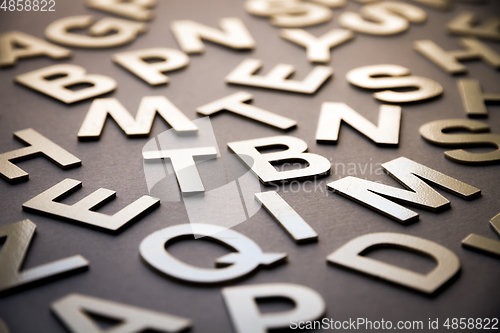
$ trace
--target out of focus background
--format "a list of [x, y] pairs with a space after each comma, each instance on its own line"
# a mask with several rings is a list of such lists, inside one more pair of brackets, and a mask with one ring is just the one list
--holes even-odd
[[[280, 37], [280, 28], [271, 25], [268, 18], [253, 16], [245, 11], [243, 1], [217, 0], [160, 0], [152, 10], [155, 18], [147, 22], [148, 31], [127, 45], [102, 49], [69, 48], [74, 55], [69, 59], [54, 60], [44, 56], [19, 60], [15, 66], [0, 69], [0, 153], [24, 147], [12, 135], [15, 131], [32, 128], [81, 159], [82, 167], [62, 170], [43, 157], [15, 163], [30, 174], [29, 181], [12, 185], [0, 179], [0, 227], [28, 218], [37, 225], [36, 236], [31, 244], [23, 268], [29, 268], [80, 253], [91, 263], [89, 270], [0, 297], [0, 316], [12, 332], [65, 332], [65, 328], [49, 310], [52, 302], [71, 293], [79, 293], [189, 318], [194, 322], [190, 332], [234, 332], [221, 292], [222, 287], [284, 282], [301, 284], [312, 288], [323, 296], [327, 307], [326, 317], [341, 320], [358, 317], [373, 320], [422, 320], [426, 324], [429, 318], [492, 318], [500, 314], [500, 259], [462, 248], [461, 240], [471, 233], [499, 240], [487, 222], [500, 211], [499, 165], [471, 166], [454, 163], [443, 156], [446, 149], [425, 143], [418, 131], [420, 126], [433, 120], [466, 118], [456, 81], [461, 78], [479, 78], [483, 92], [500, 93], [499, 72], [480, 60], [467, 61], [468, 74], [450, 75], [411, 48], [414, 40], [430, 39], [446, 50], [459, 49], [459, 36], [452, 36], [446, 30], [447, 23], [464, 11], [474, 12], [482, 21], [500, 14], [500, 2], [493, 0], [477, 3], [454, 1], [450, 9], [442, 10], [413, 1], [400, 1], [425, 9], [427, 22], [414, 24], [405, 32], [390, 36], [359, 34], [352, 40], [333, 49], [330, 63], [335, 73], [313, 96], [226, 84], [223, 79], [246, 58], [260, 59], [264, 65], [260, 73], [265, 74], [278, 63], [293, 64], [297, 70], [293, 77], [301, 81], [315, 65], [308, 62], [305, 49]], [[84, 67], [88, 72], [114, 77], [119, 87], [104, 97], [115, 97], [134, 115], [142, 97], [164, 95], [190, 119], [199, 119], [196, 108], [240, 90], [254, 94], [253, 105], [296, 120], [299, 126], [284, 132], [230, 113], [220, 113], [210, 118], [221, 154], [227, 159], [238, 159], [226, 148], [229, 142], [286, 134], [306, 140], [310, 152], [324, 156], [332, 162], [332, 174], [299, 188], [283, 184], [277, 191], [319, 234], [319, 242], [297, 245], [264, 209], [233, 228], [258, 243], [265, 252], [287, 252], [288, 262], [272, 268], [263, 268], [240, 280], [215, 286], [206, 286], [183, 283], [157, 273], [145, 265], [139, 257], [139, 244], [147, 235], [165, 227], [189, 222], [183, 201], [162, 201], [160, 207], [116, 235], [23, 211], [20, 205], [66, 178], [81, 180], [84, 188], [62, 201], [71, 205], [100, 187], [117, 191], [117, 198], [98, 211], [111, 214], [148, 192], [143, 170], [142, 149], [148, 140], [171, 128], [158, 116], [148, 138], [130, 138], [109, 118], [99, 141], [78, 142], [77, 134], [91, 104], [92, 99], [68, 105], [15, 83], [15, 76], [55, 64], [74, 64]], [[421, 237], [445, 246], [458, 256], [462, 264], [461, 272], [437, 294], [429, 296], [326, 263], [326, 256], [357, 236], [375, 232], [397, 232]], [[321, 104], [325, 102], [343, 102], [376, 124], [380, 102], [372, 98], [373, 91], [356, 88], [346, 81], [346, 73], [353, 68], [378, 64], [394, 64], [409, 68], [412, 74], [432, 79], [444, 87], [441, 97], [415, 103], [402, 104], [402, 118], [399, 147], [393, 148], [379, 147], [348, 126], [343, 125], [337, 145], [316, 144], [315, 136]], [[481, 189], [483, 196], [470, 202], [438, 189], [451, 203], [451, 209], [438, 213], [415, 208], [420, 215], [420, 222], [405, 226], [348, 199], [326, 191], [326, 184], [349, 175], [398, 187], [398, 182], [380, 171], [380, 165], [401, 155]], [[220, 18], [240, 17], [256, 42], [255, 50], [239, 51], [208, 42], [204, 54], [189, 55], [189, 67], [167, 73], [170, 83], [154, 88], [110, 60], [114, 53], [156, 47], [180, 49], [170, 29], [171, 21], [186, 19], [217, 28]], [[114, 15], [86, 7], [83, 0], [56, 1], [55, 12], [12, 12], [0, 10], [0, 33], [16, 30], [44, 39], [44, 28], [57, 19], [78, 15], [92, 15], [97, 19]], [[178, 242], [168, 247], [173, 255], [194, 265], [211, 268], [215, 259], [230, 251], [204, 239]], [[434, 261], [403, 251], [378, 249], [367, 256], [423, 273], [429, 272], [434, 266]], [[333, 17], [330, 21], [303, 29], [317, 37], [335, 28], [341, 28], [338, 18], [344, 11], [358, 12], [364, 4], [348, 0], [344, 7], [331, 9]], [[493, 133], [500, 133], [500, 111], [497, 105], [489, 105], [488, 117], [480, 120], [490, 126]], [[210, 168], [197, 168], [204, 182], [218, 184], [225, 182], [222, 174], [210, 172]], [[293, 307], [285, 302], [261, 304], [261, 311], [276, 311]], [[482, 39], [487, 46], [500, 53], [500, 43]]]

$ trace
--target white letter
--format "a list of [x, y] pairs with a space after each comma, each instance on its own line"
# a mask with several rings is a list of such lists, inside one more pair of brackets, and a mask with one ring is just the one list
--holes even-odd
[[[108, 332], [133, 333], [151, 330], [165, 332], [180, 332], [191, 326], [191, 321], [188, 319], [124, 304], [79, 294], [71, 294], [57, 300], [51, 304], [51, 309], [64, 324], [74, 333], [103, 333]], [[101, 329], [86, 313], [90, 313], [116, 320], [119, 320], [119, 324], [107, 329]]]
[[253, 95], [245, 92], [241, 91], [197, 108], [198, 113], [209, 116], [223, 110], [227, 110], [260, 122], [285, 130], [290, 128], [296, 126], [297, 122], [296, 121], [273, 113], [245, 103], [244, 102], [253, 100]]
[[[401, 92], [392, 91], [388, 90], [379, 92], [373, 94], [374, 98], [385, 102], [396, 103], [413, 102], [428, 99], [440, 95], [443, 90], [442, 86], [438, 83], [430, 79], [422, 77], [410, 75], [410, 71], [404, 67], [396, 65], [372, 65], [357, 68], [349, 71], [346, 75], [348, 82], [359, 87], [370, 89], [403, 88], [419, 88], [415, 91]], [[383, 75], [393, 77], [375, 77]]]
[[243, 23], [239, 18], [222, 18], [219, 22], [222, 31], [189, 20], [177, 21], [172, 22], [171, 29], [181, 49], [187, 53], [202, 53], [205, 48], [202, 39], [203, 39], [235, 49], [253, 49], [255, 46], [255, 42]]
[[[15, 81], [28, 87], [50, 96], [63, 102], [69, 104], [98, 96], [113, 91], [116, 87], [116, 81], [108, 76], [93, 74], [86, 74], [86, 70], [80, 66], [68, 64], [63, 64], [59, 65], [54, 65], [16, 76]], [[68, 87], [82, 83], [88, 83], [94, 86], [74, 91], [67, 88]], [[62, 77], [51, 80], [46, 79], [57, 75], [65, 75]]]
[[481, 191], [476, 188], [404, 157], [400, 157], [382, 165], [383, 169], [410, 190], [405, 190], [357, 178], [353, 177], [346, 177], [328, 184], [329, 189], [365, 205], [401, 223], [406, 223], [418, 220], [419, 215], [413, 211], [393, 202], [386, 197], [436, 211], [450, 206], [450, 202], [421, 179], [423, 179], [461, 197], [472, 199], [481, 195]]
[[[475, 146], [496, 146], [496, 150], [491, 151], [474, 153], [461, 149], [451, 150], [444, 153], [445, 157], [457, 163], [475, 165], [500, 163], [500, 135], [492, 133], [483, 133], [489, 131], [490, 127], [486, 124], [478, 121], [467, 119], [446, 119], [440, 120], [432, 121], [421, 126], [419, 132], [423, 138], [432, 144], [446, 147]], [[471, 134], [457, 133], [445, 133], [450, 130], [459, 130], [472, 132]]]
[[0, 292], [4, 291], [54, 276], [69, 272], [87, 268], [89, 263], [86, 259], [79, 255], [69, 257], [27, 269], [21, 270], [23, 262], [36, 229], [36, 225], [28, 219], [0, 227], [0, 239], [6, 237], [5, 243], [4, 243], [0, 253]]
[[151, 12], [148, 8], [155, 6], [158, 0], [87, 0], [86, 5], [89, 7], [123, 16], [129, 18], [137, 20], [142, 20], [144, 21], [152, 19], [153, 16]]
[[361, 9], [361, 15], [353, 12], [344, 12], [339, 18], [340, 24], [344, 27], [362, 33], [378, 35], [390, 35], [403, 32], [409, 28], [409, 21], [417, 23], [425, 22], [426, 16], [426, 12], [418, 7], [408, 4], [388, 1], [365, 5]]
[[307, 59], [311, 62], [315, 62], [326, 63], [330, 61], [330, 49], [343, 43], [355, 37], [354, 33], [350, 30], [334, 29], [330, 31], [318, 38], [302, 29], [282, 29], [280, 33], [281, 37], [303, 46], [307, 48]]
[[[73, 16], [57, 20], [53, 22], [46, 28], [45, 33], [46, 37], [54, 42], [69, 46], [88, 48], [105, 48], [119, 46], [133, 41], [139, 33], [146, 31], [147, 27], [144, 23], [139, 23], [127, 20], [107, 17], [102, 19], [91, 26], [93, 21], [93, 17], [89, 15], [83, 15], [81, 16]], [[88, 31], [91, 36], [72, 33], [68, 32], [71, 29], [90, 27]]]
[[149, 134], [157, 113], [178, 132], [192, 132], [197, 131], [197, 126], [192, 122], [164, 96], [147, 96], [142, 98], [135, 120], [131, 115], [116, 98], [95, 99], [92, 103], [85, 119], [79, 131], [78, 136], [79, 140], [99, 138], [103, 129], [108, 115], [112, 117], [116, 122], [128, 136], [144, 136]]
[[[248, 285], [236, 287], [223, 288], [222, 293], [226, 306], [229, 312], [234, 326], [237, 333], [266, 333], [270, 329], [274, 329], [286, 327], [290, 327], [292, 322], [311, 321], [319, 318], [325, 313], [325, 302], [319, 293], [308, 287], [296, 284], [284, 283], [270, 283], [268, 284]], [[292, 300], [295, 304], [294, 309], [282, 312], [275, 312], [262, 314], [259, 309], [256, 300], [266, 298], [274, 298], [276, 297], [286, 298]]]
[[311, 227], [277, 192], [273, 191], [267, 191], [269, 192], [255, 193], [255, 199], [269, 212], [297, 243], [311, 241], [317, 241], [318, 235]]
[[[237, 154], [239, 158], [243, 161], [260, 180], [265, 186], [280, 181], [290, 181], [295, 179], [300, 180], [328, 174], [331, 168], [330, 162], [322, 156], [316, 154], [304, 153], [307, 149], [306, 142], [298, 138], [287, 136], [276, 136], [271, 137], [228, 143], [228, 147]], [[297, 160], [306, 161], [310, 166], [300, 169], [290, 170], [278, 172], [270, 162], [285, 162], [290, 160], [297, 161]], [[256, 148], [271, 147], [279, 147], [284, 146], [289, 149], [277, 152], [262, 154]]]
[[401, 118], [401, 109], [399, 106], [381, 105], [379, 109], [379, 118], [378, 125], [376, 126], [344, 103], [335, 103], [323, 102], [316, 135], [317, 142], [337, 142], [342, 120], [378, 144], [385, 145], [397, 145], [399, 141], [399, 133]]
[[413, 42], [413, 48], [425, 56], [437, 65], [449, 73], [452, 74], [467, 73], [467, 68], [459, 62], [459, 60], [480, 59], [482, 60], [492, 67], [496, 69], [500, 68], [500, 54], [499, 54], [481, 42], [473, 38], [460, 38], [460, 44], [467, 49], [464, 50], [445, 51], [431, 40], [421, 40]]
[[[326, 22], [333, 17], [330, 9], [322, 5], [295, 0], [281, 1], [255, 0], [245, 1], [245, 7], [246, 11], [254, 15], [271, 17], [271, 23], [276, 26], [292, 28], [310, 26]], [[334, 0], [315, 0], [318, 2], [339, 2]]]
[[[492, 254], [500, 257], [500, 241], [495, 240], [472, 233], [467, 236], [462, 242], [462, 246], [466, 248], [477, 250], [482, 252]], [[490, 220], [490, 225], [500, 237], [500, 214], [498, 214]]]
[[[383, 279], [430, 294], [435, 291], [460, 270], [460, 262], [457, 256], [450, 250], [434, 242], [422, 238], [404, 234], [392, 233], [372, 233], [355, 238], [328, 256], [327, 260], [332, 263], [347, 267]], [[419, 252], [432, 257], [437, 261], [436, 267], [429, 273], [425, 275], [421, 274], [373, 259], [359, 255], [364, 251], [375, 246], [382, 246], [380, 245], [401, 247]]]
[[14, 133], [14, 137], [30, 146], [0, 154], [0, 176], [11, 183], [28, 180], [29, 174], [12, 163], [17, 160], [42, 155], [46, 157], [60, 167], [64, 169], [68, 169], [74, 167], [81, 166], [81, 160], [34, 130], [30, 128], [15, 132]]
[[[113, 55], [112, 60], [133, 73], [151, 85], [157, 85], [169, 82], [168, 77], [161, 72], [165, 72], [175, 70], [185, 67], [189, 64], [189, 57], [182, 52], [174, 49], [162, 48], [151, 48], [149, 49], [137, 50], [120, 53]], [[162, 59], [163, 61], [151, 63], [146, 62], [147, 59]]]
[[294, 66], [286, 64], [280, 64], [276, 66], [265, 76], [253, 75], [256, 71], [262, 67], [262, 61], [255, 59], [246, 59], [228, 75], [226, 76], [225, 81], [228, 83], [282, 90], [300, 93], [311, 94], [315, 93], [320, 86], [333, 74], [333, 68], [326, 66], [315, 66], [313, 70], [301, 81], [286, 79], [295, 72]]
[[474, 26], [478, 21], [478, 16], [471, 12], [462, 12], [456, 17], [448, 23], [447, 27], [450, 33], [458, 35], [469, 35], [476, 36], [480, 38], [489, 39], [496, 41], [500, 41], [500, 19], [497, 17], [493, 17], [489, 19], [481, 26]]
[[72, 205], [63, 204], [55, 201], [82, 187], [82, 182], [77, 180], [67, 178], [26, 202], [22, 206], [23, 210], [44, 215], [49, 215], [55, 217], [82, 223], [116, 232], [124, 225], [145, 215], [159, 206], [160, 200], [150, 196], [145, 195], [141, 197], [114, 214], [109, 215], [91, 210], [103, 205], [116, 197], [116, 192], [105, 188], [101, 188]]
[[[255, 270], [260, 266], [269, 266], [286, 261], [287, 253], [264, 253], [258, 245], [249, 238], [225, 226], [197, 223], [192, 223], [172, 226], [162, 229], [151, 234], [142, 241], [139, 248], [141, 257], [150, 265], [159, 271], [172, 277], [185, 281], [197, 283], [218, 283], [233, 280], [244, 276]], [[188, 264], [171, 255], [165, 248], [165, 244], [180, 238], [186, 238], [186, 236], [207, 237], [236, 250], [238, 252], [232, 252], [216, 259], [216, 263], [225, 267], [217, 269], [202, 268]]]
[[[0, 67], [16, 65], [17, 59], [45, 55], [54, 59], [61, 59], [70, 57], [71, 51], [62, 47], [50, 43], [30, 35], [17, 31], [12, 31], [0, 35]], [[14, 46], [19, 44], [23, 48], [16, 47]]]
[[193, 157], [196, 156], [216, 157], [217, 153], [217, 149], [214, 147], [198, 147], [200, 148], [177, 149], [170, 150], [152, 151], [143, 152], [143, 156], [144, 160], [166, 158], [170, 159], [179, 184], [182, 194], [194, 194], [204, 192], [205, 190], [196, 167]]
[[483, 93], [481, 89], [479, 80], [475, 79], [460, 79], [457, 83], [464, 108], [469, 117], [476, 117], [489, 116], [486, 107], [486, 102], [500, 102], [500, 93], [495, 94], [491, 93]]

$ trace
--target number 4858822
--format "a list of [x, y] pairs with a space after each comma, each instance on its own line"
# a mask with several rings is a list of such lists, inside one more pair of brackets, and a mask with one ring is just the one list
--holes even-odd
[[499, 329], [498, 325], [499, 321], [498, 318], [491, 318], [493, 319], [485, 318], [484, 319], [480, 318], [475, 319], [473, 318], [447, 318], [443, 325], [445, 328], [454, 330], [461, 329], [479, 329], [486, 330], [490, 329], [497, 330]]
[[55, 11], [54, 6], [55, 8], [55, 0], [3, 0], [2, 5], [1, 3], [0, 9], [6, 11]]

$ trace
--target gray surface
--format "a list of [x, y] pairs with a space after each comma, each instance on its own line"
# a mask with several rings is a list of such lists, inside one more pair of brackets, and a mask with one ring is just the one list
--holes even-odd
[[[164, 94], [191, 119], [197, 118], [195, 108], [242, 89], [254, 94], [254, 105], [297, 120], [298, 128], [286, 133], [306, 140], [311, 151], [332, 159], [334, 173], [321, 181], [320, 191], [314, 192], [314, 184], [307, 185], [307, 192], [291, 193], [289, 185], [280, 189], [280, 194], [319, 234], [319, 243], [296, 245], [264, 209], [234, 229], [253, 239], [267, 252], [288, 252], [289, 263], [261, 271], [229, 286], [273, 282], [288, 282], [307, 285], [322, 294], [327, 304], [327, 316], [342, 320], [359, 317], [375, 320], [424, 320], [439, 317], [441, 322], [450, 317], [497, 317], [500, 312], [500, 267], [498, 259], [463, 249], [460, 242], [471, 232], [498, 239], [487, 223], [499, 210], [499, 165], [472, 167], [453, 163], [444, 158], [444, 149], [429, 145], [419, 136], [418, 127], [431, 120], [465, 117], [454, 78], [411, 49], [411, 41], [430, 38], [446, 49], [456, 49], [458, 39], [444, 33], [444, 25], [463, 9], [475, 10], [482, 19], [500, 11], [500, 1], [490, 0], [488, 5], [457, 4], [452, 11], [444, 12], [425, 7], [429, 19], [422, 25], [411, 24], [410, 30], [400, 35], [385, 37], [361, 35], [333, 51], [334, 76], [313, 96], [226, 85], [223, 78], [244, 59], [250, 57], [264, 60], [264, 73], [277, 63], [289, 63], [298, 67], [297, 77], [302, 78], [313, 67], [307, 62], [304, 49], [280, 38], [266, 18], [256, 18], [245, 13], [241, 1], [160, 1], [154, 11], [156, 17], [149, 25], [151, 30], [128, 46], [103, 50], [74, 50], [73, 59], [56, 61], [43, 57], [21, 60], [15, 67], [0, 70], [0, 153], [24, 146], [11, 137], [14, 131], [32, 127], [83, 160], [83, 167], [63, 171], [42, 157], [16, 163], [30, 174], [30, 181], [15, 185], [0, 180], [0, 222], [3, 226], [29, 217], [37, 226], [35, 239], [30, 248], [24, 267], [30, 267], [80, 253], [91, 262], [89, 271], [0, 298], [0, 315], [13, 332], [63, 332], [64, 328], [49, 312], [50, 302], [73, 292], [94, 296], [190, 318], [194, 321], [193, 332], [231, 332], [232, 328], [221, 295], [221, 286], [211, 287], [183, 284], [155, 273], [139, 260], [138, 245], [147, 235], [166, 226], [189, 222], [182, 202], [163, 202], [159, 208], [118, 235], [111, 235], [80, 226], [23, 212], [20, 205], [65, 178], [82, 180], [84, 188], [64, 201], [72, 204], [102, 186], [117, 191], [117, 199], [102, 208], [102, 212], [113, 213], [147, 192], [142, 166], [141, 149], [148, 139], [129, 139], [112, 121], [108, 121], [100, 141], [79, 143], [76, 136], [90, 105], [90, 100], [69, 106], [13, 83], [13, 76], [57, 63], [69, 63], [83, 66], [88, 72], [109, 75], [118, 81], [118, 89], [110, 94], [135, 114], [142, 96]], [[404, 226], [336, 194], [325, 194], [326, 183], [350, 174], [398, 187], [396, 181], [385, 175], [365, 173], [357, 166], [355, 175], [351, 164], [335, 173], [335, 163], [374, 163], [383, 163], [401, 155], [482, 189], [483, 197], [469, 202], [446, 193], [452, 204], [452, 209], [437, 214], [419, 209], [420, 222]], [[429, 297], [326, 264], [326, 256], [352, 238], [370, 232], [400, 232], [423, 237], [445, 246], [457, 254], [463, 264], [461, 274], [437, 296]], [[435, 100], [403, 106], [400, 148], [380, 148], [348, 127], [343, 126], [337, 146], [315, 144], [315, 134], [322, 101], [344, 102], [371, 121], [377, 121], [379, 103], [372, 98], [371, 92], [351, 87], [344, 78], [348, 70], [361, 66], [384, 63], [407, 66], [415, 74], [436, 80], [445, 88], [445, 95]], [[168, 26], [173, 19], [189, 19], [215, 26], [221, 17], [241, 17], [257, 43], [256, 50], [242, 52], [207, 43], [206, 54], [191, 56], [189, 67], [169, 74], [170, 85], [153, 88], [110, 61], [115, 52], [157, 46], [178, 48]], [[91, 13], [100, 18], [106, 14], [85, 8], [82, 1], [57, 1], [55, 13], [0, 13], [0, 31], [19, 30], [42, 38], [44, 28], [56, 18]], [[282, 132], [231, 114], [222, 113], [211, 118], [221, 153], [228, 155], [226, 142], [278, 135]], [[177, 257], [208, 267], [226, 250], [205, 241], [190, 241], [174, 244], [170, 249]], [[499, 92], [499, 72], [479, 61], [469, 61], [469, 74], [461, 77], [479, 78], [485, 92]], [[397, 252], [379, 251], [371, 255], [424, 273], [433, 267], [427, 260]], [[333, 21], [306, 30], [318, 36], [339, 25], [337, 19], [343, 10], [358, 10], [359, 4], [351, 2], [343, 9], [335, 9]], [[490, 106], [487, 121], [494, 133], [500, 133], [500, 113], [497, 106]], [[157, 118], [150, 136], [154, 137], [170, 127]], [[212, 181], [211, 175], [199, 168], [203, 181]], [[485, 42], [499, 53], [500, 44]]]

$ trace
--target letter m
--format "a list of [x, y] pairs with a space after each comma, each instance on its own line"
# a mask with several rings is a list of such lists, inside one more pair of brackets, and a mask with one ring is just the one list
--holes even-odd
[[417, 221], [419, 217], [417, 213], [394, 202], [396, 201], [436, 211], [450, 207], [450, 202], [431, 187], [428, 183], [467, 199], [472, 199], [481, 195], [481, 191], [474, 187], [404, 157], [400, 157], [382, 165], [383, 169], [409, 190], [405, 190], [353, 177], [346, 177], [328, 184], [327, 188], [373, 209], [401, 223], [406, 223]]
[[99, 139], [108, 116], [112, 117], [115, 121], [128, 136], [147, 136], [150, 131], [157, 113], [178, 132], [186, 132], [197, 131], [197, 126], [188, 118], [164, 96], [147, 96], [142, 98], [135, 120], [132, 116], [117, 99], [113, 98], [95, 99], [92, 104], [80, 129], [78, 135], [79, 140]]

